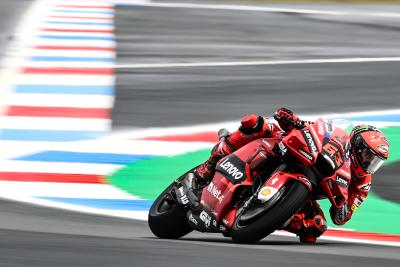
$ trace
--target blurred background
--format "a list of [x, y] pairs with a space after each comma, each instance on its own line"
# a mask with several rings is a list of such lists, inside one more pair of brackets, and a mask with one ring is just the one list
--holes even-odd
[[[0, 0], [0, 7], [0, 233], [0, 266], [188, 266], [297, 265], [334, 266], [351, 263], [356, 266], [399, 266], [400, 164], [400, 111], [399, 107], [400, 61], [400, 1], [293, 1], [232, 1], [228, 0], [158, 1], [134, 0]], [[215, 132], [222, 126], [234, 131], [245, 114], [254, 113], [270, 117], [281, 105], [306, 118], [325, 116], [343, 117], [358, 123], [370, 123], [381, 128], [388, 137], [391, 147], [390, 159], [374, 177], [370, 196], [340, 233], [321, 240], [317, 246], [301, 246], [295, 237], [271, 236], [256, 245], [239, 246], [219, 235], [193, 233], [179, 242], [154, 239], [145, 222], [150, 205], [162, 189], [180, 174], [207, 159], [216, 138]], [[328, 202], [321, 202], [327, 214]]]

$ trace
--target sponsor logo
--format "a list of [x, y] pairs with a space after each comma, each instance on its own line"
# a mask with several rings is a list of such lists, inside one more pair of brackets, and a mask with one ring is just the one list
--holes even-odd
[[272, 193], [271, 189], [267, 188], [263, 188], [260, 192], [261, 195], [266, 196], [270, 195]]
[[360, 206], [364, 200], [365, 199], [359, 198], [355, 198], [354, 203], [358, 206]]
[[193, 214], [190, 214], [189, 218], [188, 218], [190, 222], [191, 222], [197, 226], [198, 225], [198, 221], [191, 215]]
[[388, 153], [389, 149], [388, 146], [384, 145], [380, 145], [376, 148], [381, 152], [384, 153]]
[[279, 179], [276, 177], [271, 180], [271, 185], [274, 185]]
[[230, 222], [226, 219], [224, 217], [223, 220], [222, 220], [225, 225], [229, 225]]
[[179, 189], [180, 196], [181, 194], [180, 200], [183, 205], [185, 205], [189, 203], [189, 202], [188, 198], [184, 192], [184, 189], [185, 188], [181, 187]]
[[348, 185], [348, 181], [344, 178], [338, 175], [336, 177], [336, 182], [340, 184], [341, 185], [345, 186], [346, 188]]
[[351, 209], [353, 212], [362, 204], [363, 200], [359, 198], [355, 198], [354, 202], [351, 207]]
[[212, 182], [208, 185], [207, 190], [207, 191], [221, 203], [223, 201], [224, 197], [221, 192], [221, 190], [219, 190], [217, 186]]
[[272, 145], [264, 139], [262, 139], [262, 142], [269, 148], [271, 148]]
[[278, 190], [275, 188], [267, 186], [266, 186], [262, 188], [261, 189], [258, 194], [258, 199], [263, 203], [271, 199], [275, 194]]
[[368, 184], [364, 184], [358, 187], [359, 189], [365, 191], [369, 191], [371, 187], [371, 183], [366, 183]]
[[357, 209], [358, 207], [354, 202], [351, 207], [352, 212], [355, 212]]
[[202, 211], [200, 214], [200, 218], [204, 223], [207, 228], [209, 228], [211, 223], [212, 218], [210, 217], [212, 216], [208, 215], [205, 211]]
[[224, 170], [236, 180], [237, 180], [241, 179], [244, 175], [234, 164], [229, 161], [229, 158], [227, 158], [218, 166]]
[[301, 154], [306, 158], [311, 161], [313, 161], [313, 157], [309, 154], [303, 150], [301, 149], [298, 150], [300, 154]]
[[283, 143], [284, 142], [279, 142], [278, 145], [280, 149], [282, 152], [282, 154], [285, 154], [287, 151], [287, 149]]
[[312, 135], [309, 130], [304, 130], [303, 132], [305, 136], [310, 149], [313, 152], [317, 152], [317, 150], [318, 150], [316, 146], [313, 138]]

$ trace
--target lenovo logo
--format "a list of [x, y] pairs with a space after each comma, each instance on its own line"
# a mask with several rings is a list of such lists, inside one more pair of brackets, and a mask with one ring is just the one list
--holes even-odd
[[312, 136], [310, 132], [308, 131], [310, 130], [304, 130], [304, 135], [307, 140], [308, 145], [309, 143], [310, 150], [312, 150], [312, 152], [316, 152], [318, 150], [316, 146]]
[[229, 161], [229, 158], [226, 158], [225, 160], [220, 163], [219, 167], [223, 169], [224, 170], [236, 180], [237, 180], [241, 179], [244, 175], [236, 166]]

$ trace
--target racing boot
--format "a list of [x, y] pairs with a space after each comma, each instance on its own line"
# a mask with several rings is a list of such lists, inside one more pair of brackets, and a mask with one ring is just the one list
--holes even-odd
[[317, 237], [321, 236], [327, 229], [327, 223], [324, 217], [320, 215], [316, 215], [311, 219], [305, 219], [303, 223], [304, 227], [300, 233], [299, 235], [300, 241], [300, 242], [305, 243], [312, 243], [312, 244], [316, 243], [316, 241]]
[[300, 212], [294, 215], [292, 219], [283, 229], [290, 232], [295, 233], [300, 238], [300, 242], [305, 243], [311, 244], [315, 244], [318, 237], [322, 235], [327, 229], [327, 223], [322, 211], [316, 201], [311, 200], [304, 206]]
[[226, 140], [224, 140], [220, 142], [212, 149], [210, 158], [205, 162], [196, 168], [193, 172], [195, 175], [197, 179], [197, 183], [202, 184], [206, 184], [211, 181], [215, 173], [215, 170], [217, 162], [222, 158], [231, 153], [235, 150], [231, 147]]

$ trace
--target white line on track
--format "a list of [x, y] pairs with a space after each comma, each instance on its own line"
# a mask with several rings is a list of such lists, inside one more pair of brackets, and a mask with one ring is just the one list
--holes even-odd
[[102, 85], [113, 86], [114, 84], [115, 77], [111, 75], [57, 75], [35, 74], [21, 74], [14, 80], [19, 82], [17, 84], [27, 84], [31, 85], [35, 84], [40, 85], [50, 85], [59, 84], [61, 80], [63, 85], [77, 85], [81, 86], [88, 85]]
[[[97, 119], [75, 118], [59, 118], [33, 117], [3, 116], [0, 120], [0, 128], [5, 129], [35, 130], [66, 130], [75, 131], [79, 128], [79, 131], [98, 131], [107, 132], [111, 130], [111, 120], [107, 119]], [[18, 145], [23, 146], [27, 146], [22, 142]]]
[[[78, 17], [93, 18], [102, 18], [111, 19], [113, 18], [113, 14], [93, 14], [89, 13], [81, 14], [74, 12], [62, 12], [64, 13], [56, 12], [49, 12], [48, 15], [49, 20], [53, 19], [52, 16], [72, 17]], [[95, 22], [99, 22], [98, 20]], [[107, 22], [106, 20], [105, 22]], [[47, 22], [47, 19], [46, 20]]]
[[371, 12], [360, 10], [361, 11], [338, 10], [323, 10], [311, 9], [289, 8], [272, 7], [264, 6], [237, 5], [229, 5], [207, 4], [183, 3], [166, 3], [151, 2], [140, 4], [143, 6], [153, 7], [172, 8], [204, 9], [222, 10], [239, 11], [265, 12], [276, 13], [296, 14], [315, 15], [347, 16], [356, 16], [377, 17], [381, 17], [400, 18], [400, 13], [396, 12], [385, 12], [379, 11]]
[[23, 172], [46, 173], [85, 174], [102, 175], [106, 175], [111, 173], [121, 168], [121, 165], [111, 164], [96, 164], [88, 163], [52, 162], [48, 162], [16, 160], [2, 160], [0, 163], [0, 170], [4, 172]]
[[85, 95], [43, 94], [38, 94], [20, 93], [18, 94], [11, 94], [8, 98], [6, 102], [7, 105], [25, 106], [48, 107], [63, 107], [86, 108], [112, 108], [114, 101], [114, 96], [92, 95]]
[[[113, 14], [114, 12], [114, 10], [109, 8], [112, 6], [104, 6], [96, 8], [92, 8], [85, 6], [80, 5], [82, 6], [78, 7], [74, 7], [58, 6], [54, 6], [53, 8], [53, 12], [58, 13], [64, 13], [64, 11], [70, 13], [68, 12], [73, 12], [78, 11], [79, 13], [77, 14], [81, 14], [83, 15], [88, 14], [85, 12], [88, 12], [90, 14], [97, 13], [101, 15], [106, 14]], [[60, 9], [63, 12], [59, 12]], [[102, 13], [105, 12], [107, 13]]]
[[[212, 147], [215, 143], [199, 142], [179, 142], [157, 141], [127, 140], [112, 140], [112, 142], [107, 139], [101, 139], [66, 143], [56, 142], [21, 141], [0, 140], [0, 145], [1, 149], [0, 154], [5, 154], [3, 158], [16, 158], [37, 153], [48, 150], [55, 151], [63, 151], [81, 153], [95, 153], [141, 155], [151, 155], [170, 156], [182, 154]], [[0, 169], [6, 167], [16, 171], [20, 170], [27, 171], [28, 167], [21, 167], [19, 161], [9, 161], [7, 166], [0, 163], [1, 167]], [[68, 170], [68, 166], [60, 166], [60, 169], [71, 171], [76, 171], [76, 169]], [[48, 168], [47, 163], [41, 163], [42, 169], [45, 165], [44, 169]], [[89, 168], [91, 166], [85, 166]]]
[[8, 192], [18, 190], [18, 196], [43, 196], [50, 197], [73, 198], [84, 198], [91, 199], [89, 198], [112, 199], [129, 199], [134, 200], [139, 199], [138, 197], [131, 195], [108, 184], [93, 184], [77, 183], [33, 182], [0, 181], [0, 195], [4, 195]]
[[110, 23], [112, 18], [113, 17], [90, 17], [86, 18], [86, 16], [84, 17], [74, 18], [79, 16], [77, 15], [73, 15], [75, 16], [69, 15], [71, 16], [56, 14], [55, 14], [45, 20], [47, 21], [45, 22], [69, 22], [76, 23], [83, 22], [100, 23], [104, 22], [106, 23]]
[[123, 64], [115, 65], [115, 69], [133, 69], [156, 68], [171, 68], [194, 67], [220, 67], [243, 66], [250, 66], [273, 65], [303, 64], [323, 64], [346, 63], [363, 63], [386, 62], [400, 62], [400, 57], [373, 57], [363, 58], [358, 57], [354, 58], [339, 58], [311, 59], [282, 60], [245, 61], [219, 62], [205, 62], [183, 63], [168, 63], [134, 64]]
[[114, 35], [112, 33], [108, 33], [88, 32], [65, 32], [45, 31], [41, 31], [37, 33], [39, 34], [37, 35], [43, 35], [55, 37], [98, 37], [113, 38]]
[[33, 197], [25, 196], [16, 196], [11, 192], [7, 192], [0, 198], [31, 204], [47, 207], [84, 213], [97, 215], [110, 216], [114, 217], [145, 221], [148, 217], [148, 211], [140, 211], [118, 210], [111, 210], [96, 208], [92, 208], [78, 205], [66, 204]]
[[104, 47], [110, 48], [111, 47], [115, 47], [116, 43], [115, 41], [103, 40], [77, 40], [55, 39], [53, 40], [51, 39], [36, 38], [32, 40], [32, 45], [35, 46], [87, 46]]

